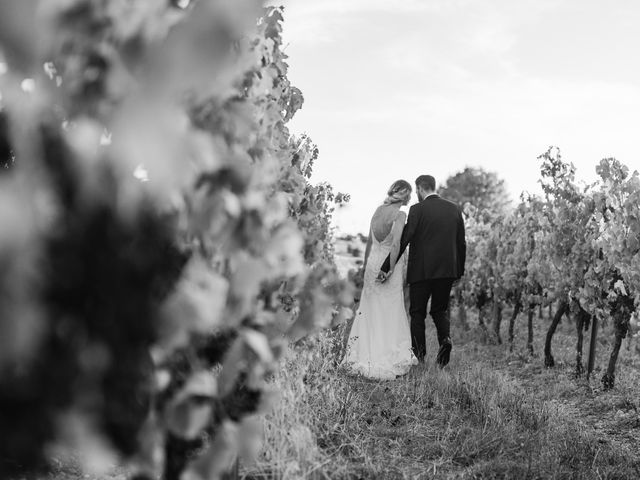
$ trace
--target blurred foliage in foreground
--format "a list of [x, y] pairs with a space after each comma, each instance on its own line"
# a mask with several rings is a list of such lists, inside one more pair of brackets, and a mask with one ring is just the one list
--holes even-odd
[[292, 136], [285, 125], [303, 105], [302, 93], [288, 81], [286, 57], [282, 50], [282, 10], [251, 0], [158, 1], [154, 0], [0, 0], [0, 267], [0, 477], [45, 469], [49, 458], [71, 448], [94, 473], [126, 459], [135, 478], [216, 479], [229, 470], [238, 455], [252, 456], [259, 449], [260, 417], [277, 396], [269, 380], [288, 342], [341, 320], [350, 313], [351, 287], [337, 275], [332, 259], [330, 218], [333, 209], [349, 199], [325, 184], [312, 185], [309, 179], [319, 151], [307, 136]]

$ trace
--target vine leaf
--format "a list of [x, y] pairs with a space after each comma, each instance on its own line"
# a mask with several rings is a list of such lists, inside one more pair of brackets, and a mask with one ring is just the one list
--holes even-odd
[[193, 374], [184, 386], [166, 407], [165, 417], [169, 430], [175, 435], [188, 440], [196, 439], [210, 423], [213, 410], [212, 402], [217, 394], [217, 381], [209, 371], [200, 371]]
[[224, 421], [221, 425], [207, 450], [190, 464], [180, 478], [182, 480], [221, 480], [225, 474], [230, 471], [237, 456], [237, 452], [239, 441], [239, 428], [234, 422], [228, 421]]

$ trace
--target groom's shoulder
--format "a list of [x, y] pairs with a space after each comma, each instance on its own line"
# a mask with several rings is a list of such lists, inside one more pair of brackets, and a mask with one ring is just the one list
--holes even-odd
[[460, 206], [456, 203], [448, 199], [447, 199], [440, 197], [442, 201], [446, 202], [449, 206], [454, 207], [457, 209], [460, 209]]
[[449, 215], [453, 215], [458, 216], [461, 211], [460, 206], [456, 203], [450, 200], [441, 197], [437, 197], [433, 203], [434, 207], [443, 214]]
[[440, 196], [438, 196], [433, 198], [433, 199], [437, 205], [442, 206], [447, 208], [451, 208], [460, 209], [459, 205], [456, 203]]

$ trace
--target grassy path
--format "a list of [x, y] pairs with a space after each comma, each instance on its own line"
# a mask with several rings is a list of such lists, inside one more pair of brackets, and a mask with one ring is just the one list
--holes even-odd
[[[265, 460], [276, 475], [259, 476], [260, 468], [248, 468], [245, 478], [374, 478], [389, 479], [556, 478], [561, 479], [640, 478], [640, 376], [637, 354], [633, 351], [622, 354], [616, 390], [609, 392], [600, 391], [599, 382], [573, 378], [573, 326], [563, 325], [554, 342], [554, 353], [559, 362], [555, 370], [544, 370], [541, 357], [525, 355], [525, 344], [510, 355], [507, 347], [487, 345], [481, 342], [479, 332], [455, 332], [452, 362], [443, 372], [434, 367], [432, 359], [396, 381], [378, 382], [346, 375], [326, 361], [329, 355], [322, 352], [306, 365], [301, 365], [298, 355], [288, 367], [284, 385], [303, 373], [303, 381], [283, 400], [282, 411], [269, 417]], [[294, 450], [277, 431], [306, 430], [306, 436], [296, 436]], [[541, 325], [534, 345], [541, 350], [544, 329]], [[599, 363], [603, 364], [608, 351], [603, 344]], [[429, 352], [437, 352], [433, 340]], [[435, 338], [430, 330], [427, 338]], [[279, 441], [281, 449], [274, 448]]]
[[[616, 388], [609, 392], [602, 391], [598, 380], [603, 373], [597, 369], [591, 382], [574, 376], [573, 324], [562, 324], [554, 341], [554, 353], [558, 366], [552, 370], [544, 369], [540, 355], [546, 320], [536, 328], [536, 356], [528, 356], [523, 339], [517, 338], [514, 354], [506, 346], [486, 345], [480, 331], [454, 330], [454, 349], [450, 365], [443, 372], [433, 365], [436, 348], [432, 326], [428, 326], [429, 352], [427, 364], [394, 381], [374, 381], [347, 375], [334, 362], [339, 340], [327, 335], [291, 352], [276, 381], [283, 392], [282, 400], [266, 421], [264, 450], [258, 463], [241, 463], [241, 478], [248, 479], [514, 479], [640, 479], [640, 357], [634, 348], [622, 349]], [[98, 480], [66, 465], [46, 479], [75, 480], [80, 478]], [[607, 338], [604, 334], [597, 365], [604, 365], [608, 354]], [[113, 472], [109, 480], [124, 480], [122, 472]]]
[[[602, 368], [608, 358], [611, 346], [605, 334], [598, 346], [599, 353], [595, 371], [590, 381], [575, 376], [574, 351], [575, 338], [572, 334], [572, 325], [565, 325], [563, 331], [558, 334], [554, 342], [555, 351], [566, 360], [553, 369], [544, 369], [540, 356], [505, 355], [506, 347], [484, 347], [482, 361], [495, 370], [515, 379], [538, 400], [563, 410], [567, 417], [574, 419], [585, 428], [593, 430], [601, 443], [626, 452], [637, 461], [640, 457], [640, 356], [635, 348], [623, 349], [620, 356], [615, 390], [604, 391], [600, 382], [603, 372]], [[543, 337], [540, 333], [537, 339], [537, 345], [542, 345]], [[640, 339], [628, 340], [633, 344], [640, 344]]]

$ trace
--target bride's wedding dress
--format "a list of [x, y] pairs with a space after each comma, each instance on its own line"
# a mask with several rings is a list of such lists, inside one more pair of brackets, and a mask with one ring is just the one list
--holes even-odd
[[399, 375], [405, 375], [411, 366], [418, 363], [411, 349], [410, 327], [404, 303], [403, 286], [406, 276], [407, 252], [400, 258], [391, 276], [383, 283], [376, 282], [376, 278], [384, 261], [389, 254], [393, 243], [393, 228], [382, 242], [378, 241], [371, 228], [372, 245], [364, 275], [364, 284], [359, 307], [349, 337], [346, 356], [344, 362], [351, 371], [375, 379], [394, 379]]

